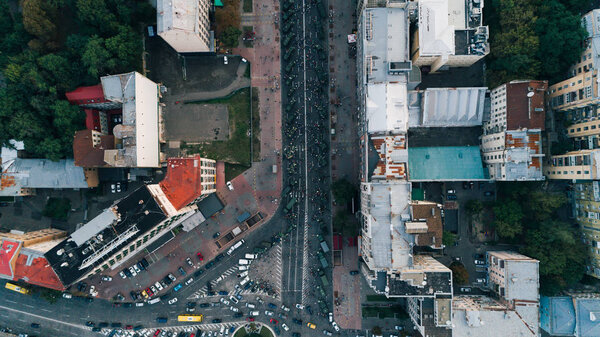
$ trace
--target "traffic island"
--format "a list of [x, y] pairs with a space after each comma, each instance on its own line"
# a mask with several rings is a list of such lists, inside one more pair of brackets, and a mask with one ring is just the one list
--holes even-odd
[[274, 337], [275, 335], [274, 331], [268, 326], [261, 323], [251, 323], [240, 326], [234, 333], [232, 337]]

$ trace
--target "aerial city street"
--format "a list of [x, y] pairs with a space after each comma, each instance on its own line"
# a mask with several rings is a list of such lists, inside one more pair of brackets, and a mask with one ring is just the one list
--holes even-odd
[[600, 1], [591, 0], [345, 0], [2, 0], [0, 36], [0, 336], [242, 337], [246, 336], [447, 337], [600, 336], [600, 112], [600, 53]]

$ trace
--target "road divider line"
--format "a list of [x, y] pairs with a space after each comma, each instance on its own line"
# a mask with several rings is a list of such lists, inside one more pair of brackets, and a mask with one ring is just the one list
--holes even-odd
[[[84, 330], [91, 330], [89, 327], [62, 321], [31, 313], [13, 308], [0, 305], [0, 309], [2, 309], [14, 312], [33, 317], [44, 320], [66, 325]], [[46, 311], [50, 311], [46, 309]]]

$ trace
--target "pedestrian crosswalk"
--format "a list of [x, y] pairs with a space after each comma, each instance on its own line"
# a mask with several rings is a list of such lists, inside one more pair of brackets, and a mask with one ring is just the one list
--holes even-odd
[[[222, 326], [226, 330], [239, 327], [247, 322], [241, 321], [238, 322], [212, 323], [185, 325], [160, 327], [161, 331], [173, 332], [175, 334], [182, 332], [195, 332], [199, 330], [202, 331], [220, 331]], [[151, 336], [156, 330], [156, 328], [146, 328], [138, 331], [119, 329], [112, 335], [115, 337], [131, 337], [136, 334], [139, 336]], [[112, 333], [116, 329], [104, 328], [99, 334], [106, 336]]]

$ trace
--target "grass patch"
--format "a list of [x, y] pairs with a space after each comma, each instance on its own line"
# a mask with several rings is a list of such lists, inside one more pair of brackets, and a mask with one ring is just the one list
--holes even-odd
[[246, 13], [251, 13], [253, 10], [253, 1], [251, 0], [243, 0], [243, 12]]
[[222, 104], [227, 105], [229, 116], [229, 130], [230, 138], [225, 141], [212, 141], [199, 144], [190, 144], [182, 143], [181, 147], [189, 154], [199, 154], [215, 160], [220, 160], [232, 163], [250, 166], [251, 162], [250, 153], [250, 139], [249, 135], [250, 117], [250, 88], [244, 88], [235, 92], [227, 97], [209, 100], [193, 102], [188, 104], [193, 104], [197, 103], [206, 104]]
[[248, 63], [247, 62], [246, 68], [244, 72], [244, 75], [242, 75], [246, 78], [250, 78], [251, 76], [251, 65]]
[[396, 300], [394, 299], [387, 298], [385, 295], [366, 295], [367, 301], [376, 302], [393, 302]]
[[393, 318], [404, 319], [409, 317], [403, 307], [399, 306], [382, 307], [366, 306], [362, 306], [362, 318], [369, 317], [376, 317], [381, 319], [386, 318]]
[[[242, 37], [246, 37], [248, 33], [253, 32], [253, 26], [243, 26], [242, 29]], [[244, 47], [248, 48], [252, 48], [253, 46], [253, 41], [249, 40], [243, 40]]]
[[50, 218], [58, 220], [66, 221], [68, 217], [68, 213], [71, 207], [71, 201], [67, 198], [56, 198], [52, 197], [48, 199], [48, 200], [43, 210], [43, 215]]
[[250, 167], [248, 166], [237, 164], [235, 164], [225, 163], [225, 181], [229, 181], [233, 179], [241, 174]]
[[263, 326], [260, 331], [260, 336], [265, 337], [273, 337], [273, 335], [269, 329]]

